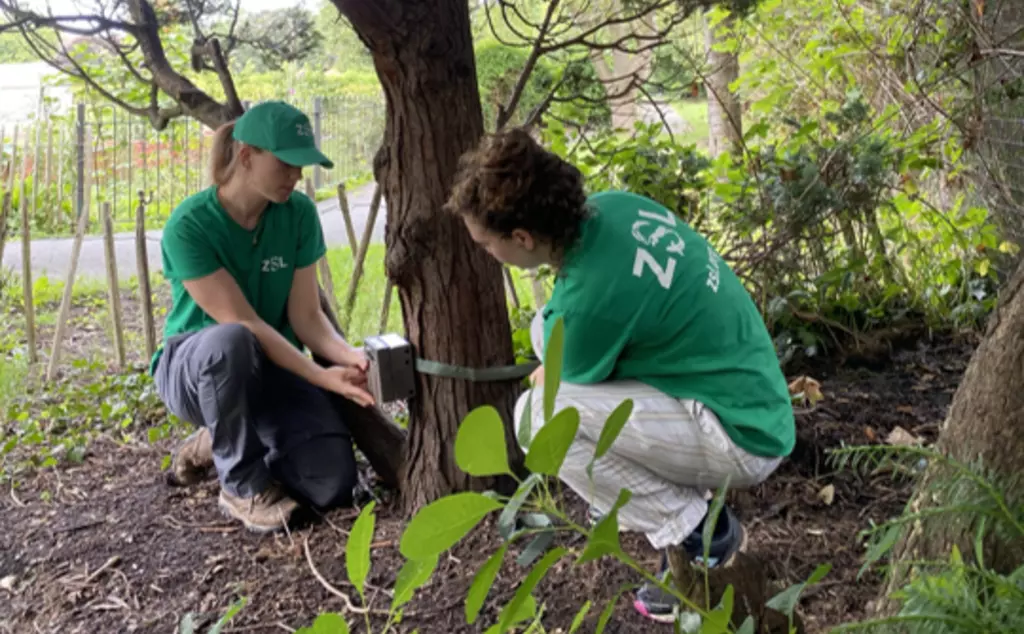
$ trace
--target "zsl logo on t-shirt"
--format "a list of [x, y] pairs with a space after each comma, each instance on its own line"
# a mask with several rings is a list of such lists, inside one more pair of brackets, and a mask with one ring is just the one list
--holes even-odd
[[273, 273], [288, 267], [288, 265], [284, 260], [282, 256], [272, 256], [262, 260], [261, 271], [265, 273]]

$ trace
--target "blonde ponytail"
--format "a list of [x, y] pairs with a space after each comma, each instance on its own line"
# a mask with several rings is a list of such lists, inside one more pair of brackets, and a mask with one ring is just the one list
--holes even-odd
[[216, 130], [213, 136], [209, 165], [209, 177], [212, 184], [222, 186], [229, 181], [236, 167], [238, 143], [231, 137], [235, 125], [233, 121], [222, 125]]

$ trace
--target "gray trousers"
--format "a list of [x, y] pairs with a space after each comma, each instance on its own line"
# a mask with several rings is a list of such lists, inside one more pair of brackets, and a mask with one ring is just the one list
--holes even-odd
[[327, 392], [269, 361], [252, 332], [239, 324], [223, 324], [169, 338], [153, 376], [160, 396], [169, 411], [181, 419], [208, 428], [212, 434], [214, 462], [222, 487], [232, 494], [247, 497], [260, 493], [275, 478], [295, 500], [318, 507], [350, 505], [357, 477], [351, 436]]

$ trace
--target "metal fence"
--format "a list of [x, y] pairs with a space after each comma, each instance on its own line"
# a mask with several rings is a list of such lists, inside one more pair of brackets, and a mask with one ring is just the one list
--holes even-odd
[[979, 164], [975, 170], [982, 201], [993, 213], [1007, 238], [1019, 245], [1024, 245], [1024, 133], [1024, 29], [1024, 5], [1018, 0], [997, 0], [985, 7], [985, 16], [976, 33], [979, 43], [989, 57], [975, 71], [976, 92], [982, 96], [981, 132], [978, 150]]
[[[0, 190], [12, 191], [13, 209], [18, 209], [23, 195], [28, 206], [34, 234], [66, 234], [72, 232], [81, 209], [95, 217], [102, 203], [110, 203], [114, 222], [122, 228], [133, 221], [139, 191], [147, 198], [147, 224], [151, 229], [160, 226], [176, 205], [184, 198], [208, 186], [207, 161], [213, 131], [192, 118], [176, 118], [162, 131], [156, 132], [146, 119], [130, 116], [114, 106], [77, 104], [70, 115], [56, 116], [0, 130], [3, 143], [0, 159]], [[317, 189], [367, 176], [383, 135], [384, 105], [380, 98], [360, 96], [314, 98], [311, 103], [294, 103], [310, 115], [319, 147], [336, 163], [333, 169], [314, 168], [308, 175]]]

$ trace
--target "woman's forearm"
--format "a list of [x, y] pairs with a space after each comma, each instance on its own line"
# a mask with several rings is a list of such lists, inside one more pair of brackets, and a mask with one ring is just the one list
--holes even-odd
[[268, 358], [277, 365], [295, 374], [316, 385], [320, 385], [319, 377], [323, 370], [318, 364], [300, 351], [280, 333], [262, 320], [257, 320], [239, 322], [250, 330], [259, 342]]
[[315, 314], [306, 319], [292, 323], [292, 327], [301, 342], [315, 354], [328, 360], [338, 365], [352, 365], [355, 351], [334, 328], [326, 316], [321, 310], [317, 310]]

